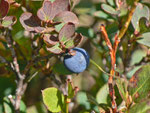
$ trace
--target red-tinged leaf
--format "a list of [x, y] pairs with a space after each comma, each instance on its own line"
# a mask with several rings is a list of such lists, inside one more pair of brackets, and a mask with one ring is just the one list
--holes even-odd
[[50, 47], [57, 44], [59, 42], [58, 37], [56, 37], [52, 35], [48, 34], [44, 34], [44, 38], [43, 39], [47, 46]]
[[2, 22], [2, 26], [5, 27], [9, 27], [15, 24], [17, 20], [18, 19], [14, 16], [6, 16], [3, 20]]
[[71, 49], [69, 48], [73, 48], [79, 45], [83, 38], [84, 37], [80, 34], [76, 34], [75, 36], [64, 44], [66, 48]]
[[47, 0], [43, 2], [43, 4], [42, 8], [39, 9], [37, 13], [37, 16], [43, 21], [49, 21], [53, 20], [54, 17], [59, 13], [63, 11], [65, 11], [69, 10], [69, 1], [67, 0], [56, 0], [53, 2]]
[[65, 24], [62, 28], [59, 33], [59, 38], [60, 42], [64, 42], [63, 43], [69, 40], [75, 33], [75, 25], [72, 23], [67, 23], [69, 24]]
[[52, 47], [47, 47], [47, 51], [48, 51], [55, 54], [59, 54], [63, 53], [63, 50], [61, 48], [59, 43], [56, 44]]
[[38, 17], [34, 16], [32, 13], [26, 12], [27, 13], [23, 13], [20, 18], [20, 21], [23, 27], [28, 31], [39, 32], [37, 31], [42, 32], [44, 29], [45, 28], [41, 27], [40, 19], [39, 21]]
[[55, 22], [60, 22], [67, 23], [72, 22], [70, 23], [78, 24], [79, 22], [79, 21], [76, 15], [73, 13], [69, 11], [66, 11], [62, 12], [56, 15], [56, 17], [54, 19]]
[[0, 18], [2, 18], [6, 16], [8, 12], [9, 8], [9, 3], [7, 1], [3, 0], [1, 0], [0, 3]]

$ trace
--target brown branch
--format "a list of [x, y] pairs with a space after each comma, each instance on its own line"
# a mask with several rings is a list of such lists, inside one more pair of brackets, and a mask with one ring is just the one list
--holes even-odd
[[9, 66], [7, 67], [11, 69], [11, 71], [13, 71], [17, 76], [17, 73], [14, 68], [13, 64], [5, 59], [4, 57], [0, 56], [0, 60], [2, 64], [3, 63], [7, 66]]
[[120, 38], [119, 40], [117, 33], [115, 36], [115, 39], [113, 47], [115, 54], [116, 54], [118, 46], [119, 42], [120, 44]]
[[20, 72], [19, 64], [18, 63], [16, 54], [15, 50], [13, 46], [13, 40], [11, 34], [11, 30], [8, 29], [6, 32], [6, 39], [8, 48], [10, 49], [13, 60], [14, 71], [15, 70], [17, 74], [17, 77], [22, 78], [23, 77]]
[[139, 0], [135, 0], [134, 3], [134, 4], [131, 9], [128, 15], [127, 19], [125, 23], [121, 29], [118, 36], [118, 39], [121, 39], [123, 37], [127, 30], [131, 21], [132, 17], [137, 5]]
[[16, 113], [20, 113], [19, 108], [20, 110], [20, 102], [23, 94], [25, 90], [24, 91], [25, 85], [23, 84], [24, 78], [25, 80], [25, 75], [23, 74], [21, 74], [19, 66], [17, 59], [16, 51], [15, 50], [13, 45], [14, 43], [11, 33], [11, 31], [12, 30], [8, 29], [6, 31], [6, 38], [7, 44], [11, 52], [12, 58], [13, 58], [12, 65], [12, 66], [16, 73], [18, 79], [17, 82], [17, 87], [16, 91], [15, 102], [14, 106]]
[[105, 28], [103, 24], [100, 26], [100, 30], [102, 34], [104, 37], [104, 39], [108, 47], [110, 52], [111, 52], [113, 48], [112, 49], [112, 45], [110, 41], [107, 33]]
[[110, 93], [112, 107], [113, 113], [116, 113], [117, 111], [117, 105], [115, 99], [115, 94], [113, 82], [113, 77], [115, 73], [115, 68], [116, 58], [116, 54], [118, 46], [119, 43], [121, 38], [123, 37], [127, 30], [131, 21], [133, 14], [136, 8], [137, 4], [139, 0], [135, 0], [134, 4], [131, 9], [128, 15], [128, 17], [124, 25], [120, 31], [118, 37], [116, 34], [115, 39], [115, 41], [113, 46], [112, 48], [112, 44], [111, 44], [106, 31], [104, 26], [102, 25], [100, 28], [101, 31], [103, 35], [105, 40], [110, 52], [111, 60], [111, 68], [110, 75], [111, 75], [108, 80], [109, 90], [109, 95]]
[[[107, 31], [106, 30], [103, 24], [102, 26], [100, 26], [101, 33], [102, 33], [104, 37], [104, 41], [105, 40], [110, 52], [111, 62], [111, 69], [109, 79], [108, 78], [109, 93], [111, 100], [112, 107], [113, 113], [116, 113], [117, 111], [117, 105], [115, 100], [116, 96], [115, 98], [115, 93], [113, 81], [113, 77], [115, 73], [115, 67], [116, 57], [114, 48], [113, 48], [111, 43], [108, 37]], [[113, 47], [117, 48], [115, 47], [119, 44], [115, 43], [117, 44]], [[117, 37], [116, 39], [118, 39]]]

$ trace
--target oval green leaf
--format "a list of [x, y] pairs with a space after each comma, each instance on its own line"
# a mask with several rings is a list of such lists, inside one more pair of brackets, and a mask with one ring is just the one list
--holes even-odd
[[64, 102], [64, 95], [56, 88], [53, 87], [45, 89], [42, 91], [42, 93], [44, 103], [48, 109], [49, 111], [54, 112], [58, 112], [62, 111], [63, 106]]
[[139, 31], [140, 30], [139, 25], [139, 20], [143, 17], [147, 19], [148, 21], [149, 19], [150, 13], [149, 12], [149, 8], [145, 5], [139, 3], [137, 6], [132, 18], [131, 22], [135, 30]]
[[143, 34], [142, 34], [141, 38], [138, 40], [136, 41], [139, 43], [147, 46], [150, 47], [150, 32], [148, 32]]
[[115, 15], [119, 14], [119, 12], [112, 7], [106, 4], [102, 4], [101, 6], [104, 11], [110, 14]]
[[143, 66], [135, 72], [135, 73], [130, 80], [129, 85], [129, 93], [132, 97], [133, 101], [138, 102], [140, 102], [145, 99], [149, 97], [148, 96], [150, 91], [150, 81], [149, 83], [150, 79], [150, 75], [149, 77], [150, 73], [150, 65], [147, 65]]

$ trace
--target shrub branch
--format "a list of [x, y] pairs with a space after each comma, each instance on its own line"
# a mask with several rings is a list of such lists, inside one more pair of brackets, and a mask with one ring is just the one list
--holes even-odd
[[104, 26], [105, 25], [101, 25], [100, 28], [101, 32], [108, 47], [110, 52], [111, 62], [111, 68], [110, 75], [108, 80], [109, 92], [111, 99], [111, 101], [113, 113], [116, 113], [117, 111], [117, 105], [115, 99], [116, 98], [115, 95], [113, 80], [114, 75], [115, 77], [115, 72], [116, 58], [116, 54], [118, 46], [118, 44], [119, 44], [122, 37], [123, 37], [127, 30], [131, 21], [132, 17], [137, 5], [139, 0], [135, 0], [134, 4], [131, 9], [128, 15], [128, 17], [125, 23], [121, 29], [118, 36], [116, 33], [115, 37], [115, 41], [113, 45], [113, 47], [108, 37], [108, 35]]

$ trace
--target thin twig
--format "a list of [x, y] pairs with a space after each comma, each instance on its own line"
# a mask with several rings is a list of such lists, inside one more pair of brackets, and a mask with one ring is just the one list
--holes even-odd
[[22, 78], [22, 76], [20, 72], [19, 64], [18, 63], [16, 54], [15, 50], [13, 46], [13, 40], [11, 34], [11, 30], [8, 29], [6, 33], [6, 38], [7, 44], [11, 52], [11, 53], [13, 60], [13, 65], [15, 70], [17, 74], [17, 77]]
[[137, 5], [139, 0], [135, 0], [134, 3], [134, 4], [131, 9], [128, 15], [127, 19], [125, 23], [121, 29], [118, 36], [118, 39], [121, 39], [123, 37], [127, 30], [131, 21], [132, 17]]
[[14, 105], [16, 113], [20, 113], [20, 104], [22, 96], [25, 90], [24, 89], [24, 84], [23, 83], [25, 76], [24, 74], [21, 74], [19, 66], [17, 59], [16, 51], [15, 50], [13, 45], [14, 43], [11, 33], [11, 30], [9, 29], [7, 29], [6, 34], [6, 38], [7, 44], [11, 52], [11, 53], [13, 60], [12, 66], [14, 69], [17, 75], [18, 81], [17, 82], [17, 86], [15, 100], [15, 104]]

